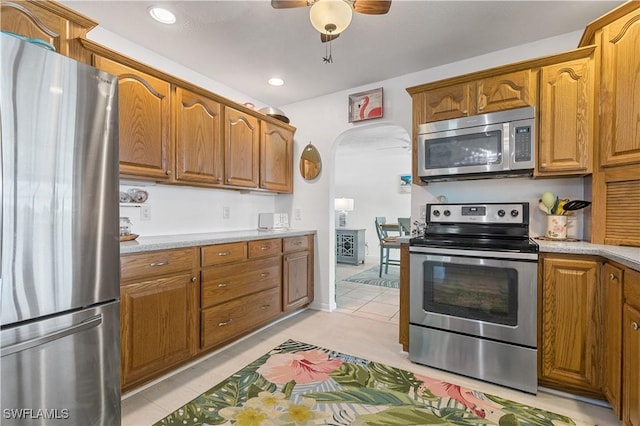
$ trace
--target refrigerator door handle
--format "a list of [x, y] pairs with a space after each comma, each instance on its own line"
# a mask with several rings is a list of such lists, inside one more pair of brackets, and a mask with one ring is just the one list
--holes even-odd
[[47, 334], [43, 336], [31, 339], [8, 346], [1, 349], [0, 357], [3, 357], [54, 341], [70, 335], [96, 327], [102, 324], [102, 314], [99, 314], [72, 326]]

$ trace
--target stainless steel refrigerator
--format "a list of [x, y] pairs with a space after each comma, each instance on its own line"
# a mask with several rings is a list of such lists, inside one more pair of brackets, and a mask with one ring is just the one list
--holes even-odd
[[0, 37], [1, 65], [0, 84], [1, 168], [1, 349], [1, 425], [118, 425], [120, 421], [119, 264], [118, 209], [118, 135], [117, 80], [112, 76], [37, 45], [2, 33]]

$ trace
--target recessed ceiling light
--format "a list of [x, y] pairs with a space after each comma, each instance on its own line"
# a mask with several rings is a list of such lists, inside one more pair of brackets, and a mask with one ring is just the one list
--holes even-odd
[[282, 79], [277, 77], [273, 77], [268, 80], [268, 84], [272, 86], [281, 86], [284, 84], [284, 80]]
[[157, 21], [166, 24], [172, 24], [176, 22], [176, 18], [174, 14], [168, 10], [158, 7], [151, 7], [149, 10], [150, 15]]

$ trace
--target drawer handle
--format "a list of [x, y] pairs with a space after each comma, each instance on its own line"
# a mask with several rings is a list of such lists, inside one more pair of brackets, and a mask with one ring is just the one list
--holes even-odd
[[[265, 304], [267, 305], [263, 305], [259, 308], [262, 310], [263, 310], [263, 311], [268, 309], [268, 307], [269, 309], [271, 305], [269, 304]], [[637, 327], [637, 324], [636, 325]]]
[[231, 282], [225, 282], [227, 283], [222, 283], [218, 284], [218, 288], [224, 288], [229, 286], [233, 283]]
[[218, 326], [221, 327], [225, 326], [229, 324], [233, 321], [232, 318], [230, 318], [226, 321], [224, 322], [220, 322], [219, 321]]
[[168, 261], [162, 261], [158, 262], [154, 262], [149, 264], [150, 267], [156, 267], [169, 265], [170, 262]]
[[301, 241], [298, 241], [294, 242], [295, 247], [296, 246], [298, 246], [302, 245], [302, 242]]
[[219, 251], [218, 256], [227, 256], [231, 254], [231, 252], [230, 251], [226, 251], [224, 252], [220, 252]]
[[637, 322], [634, 321], [633, 320], [631, 325], [633, 330], [637, 331], [640, 328]]
[[260, 249], [261, 250], [263, 251], [269, 249], [269, 246], [261, 246]]
[[612, 273], [610, 274], [609, 275], [609, 279], [612, 281], [614, 281], [618, 279], [617, 276], [616, 276]]
[[265, 278], [263, 277], [267, 277], [271, 274], [269, 273], [262, 273], [261, 272], [260, 277]]

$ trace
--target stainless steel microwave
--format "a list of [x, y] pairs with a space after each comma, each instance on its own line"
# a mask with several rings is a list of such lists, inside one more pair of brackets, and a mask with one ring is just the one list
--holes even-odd
[[532, 176], [535, 158], [535, 107], [524, 107], [515, 109], [423, 124], [418, 126], [418, 176], [425, 181], [517, 176]]

